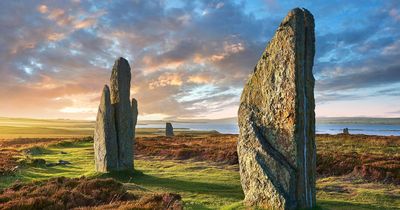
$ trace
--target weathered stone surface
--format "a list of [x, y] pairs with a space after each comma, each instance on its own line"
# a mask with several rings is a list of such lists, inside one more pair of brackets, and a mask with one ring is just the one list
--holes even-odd
[[105, 172], [119, 169], [118, 168], [118, 152], [117, 139], [115, 127], [113, 106], [111, 105], [110, 96], [110, 92], [109, 88], [106, 84], [103, 89], [97, 116], [94, 135], [94, 145], [95, 167], [96, 171]]
[[114, 106], [117, 138], [118, 146], [118, 161], [120, 170], [133, 170], [133, 122], [131, 113], [130, 92], [131, 69], [127, 60], [123, 58], [120, 58], [115, 61], [112, 71], [112, 74], [110, 79], [111, 91], [111, 104]]
[[245, 196], [245, 203], [273, 209], [285, 209], [308, 208], [315, 206], [315, 173], [316, 163], [314, 97], [314, 79], [312, 71], [315, 48], [314, 21], [312, 14], [308, 10], [296, 8], [287, 15], [279, 27], [256, 66], [254, 71], [243, 90], [238, 115], [238, 121], [240, 129], [240, 134], [238, 144], [238, 151], [241, 181]]
[[169, 137], [174, 136], [173, 127], [171, 123], [166, 123], [166, 136]]

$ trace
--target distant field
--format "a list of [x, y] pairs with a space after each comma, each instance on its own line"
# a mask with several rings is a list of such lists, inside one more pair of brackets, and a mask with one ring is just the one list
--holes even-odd
[[62, 137], [75, 137], [88, 136], [93, 135], [94, 122], [90, 121], [74, 120], [62, 120], [64, 119], [56, 120], [28, 119], [24, 118], [6, 118], [0, 117], [0, 138], [6, 139], [9, 138], [39, 138]]
[[[52, 120], [38, 119], [16, 118], [8, 118], [0, 117], [0, 139], [30, 138], [56, 138], [75, 137], [92, 136], [95, 124], [95, 121], [75, 120], [56, 119]], [[152, 128], [136, 128], [136, 136], [145, 136], [164, 135], [165, 132], [164, 129]], [[194, 131], [187, 129], [182, 128], [174, 129], [175, 134], [193, 133], [200, 134], [205, 132], [199, 131]]]

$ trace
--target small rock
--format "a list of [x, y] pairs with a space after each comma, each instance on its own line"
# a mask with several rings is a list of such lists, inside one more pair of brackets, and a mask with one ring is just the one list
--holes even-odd
[[32, 159], [31, 164], [35, 166], [42, 166], [46, 164], [46, 160], [42, 159]]
[[18, 164], [17, 166], [13, 167], [11, 171], [14, 172], [16, 172], [19, 168]]
[[58, 164], [61, 165], [66, 165], [71, 164], [69, 161], [61, 160], [60, 159]]

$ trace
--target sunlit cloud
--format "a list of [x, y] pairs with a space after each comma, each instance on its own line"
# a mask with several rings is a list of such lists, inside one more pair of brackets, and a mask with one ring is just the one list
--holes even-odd
[[41, 13], [43, 13], [43, 14], [48, 12], [48, 7], [45, 5], [41, 5], [38, 7], [38, 11]]
[[[400, 52], [399, 5], [397, 1], [370, 2], [361, 5], [356, 2], [340, 3], [336, 1], [320, 3], [289, 1], [285, 2], [257, 0], [253, 1], [183, 1], [179, 4], [174, 4], [169, 1], [113, 1], [109, 2], [72, 0], [74, 1], [47, 1], [43, 3], [32, 1], [0, 1], [1, 44], [0, 55], [0, 98], [4, 99], [0, 105], [0, 116], [16, 116], [25, 117], [95, 119], [103, 86], [109, 83], [110, 72], [115, 59], [121, 56], [128, 59], [132, 68], [131, 97], [138, 98], [140, 116], [144, 119], [207, 118], [235, 117], [242, 88], [283, 17], [295, 6], [307, 7], [314, 15], [316, 22], [316, 54], [314, 66], [316, 85], [317, 114], [321, 116], [363, 114], [395, 116], [398, 110], [394, 104], [400, 104], [399, 92], [393, 91], [400, 88], [399, 61]], [[390, 106], [375, 104], [370, 98], [377, 97]], [[355, 109], [365, 106], [367, 111]]]
[[212, 80], [211, 76], [205, 75], [192, 75], [194, 76], [189, 76], [188, 81], [189, 82], [195, 83], [198, 84], [204, 84], [211, 83], [212, 81]]
[[149, 88], [152, 89], [160, 87], [164, 87], [169, 85], [174, 86], [181, 86], [183, 83], [181, 76], [177, 74], [164, 74], [160, 76], [154, 81], [149, 83]]

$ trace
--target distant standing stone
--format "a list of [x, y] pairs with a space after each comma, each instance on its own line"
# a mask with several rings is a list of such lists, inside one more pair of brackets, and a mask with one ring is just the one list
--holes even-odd
[[314, 78], [312, 72], [315, 49], [314, 20], [312, 15], [308, 10], [296, 8], [289, 12], [280, 25], [258, 62], [253, 73], [244, 88], [242, 93], [238, 115], [238, 120], [240, 131], [238, 146], [238, 152], [241, 182], [245, 197], [245, 204], [250, 205], [255, 205], [269, 209], [283, 209], [314, 208], [316, 203], [315, 186], [316, 162], [314, 96]]
[[[132, 113], [132, 117], [133, 121], [132, 123], [133, 127], [132, 125], [133, 135], [132, 139], [133, 143], [132, 141], [133, 146], [132, 147], [134, 152], [135, 139], [136, 133], [136, 129], [138, 114], [138, 103], [136, 99], [134, 98], [133, 97], [131, 105]], [[134, 168], [134, 164], [133, 162], [133, 166]]]
[[343, 130], [343, 134], [348, 135], [349, 135], [349, 129], [348, 128], [344, 128]]
[[120, 170], [133, 170], [133, 122], [131, 113], [130, 92], [131, 69], [127, 60], [121, 57], [116, 60], [113, 67], [111, 76], [110, 80], [111, 90], [111, 103], [114, 107], [115, 113], [116, 131], [117, 133], [119, 157], [118, 156], [119, 166]]
[[133, 97], [131, 105], [132, 107], [132, 111], [133, 127], [133, 138], [135, 138], [135, 131], [137, 123], [138, 115], [138, 103], [136, 99], [134, 98]]
[[94, 145], [95, 167], [96, 171], [105, 172], [119, 169], [118, 168], [118, 154], [117, 137], [115, 127], [113, 106], [111, 105], [110, 96], [110, 92], [109, 88], [106, 84], [103, 89], [97, 116], [94, 135]]
[[174, 136], [173, 127], [171, 123], [166, 123], [166, 135], [167, 137], [171, 137]]

